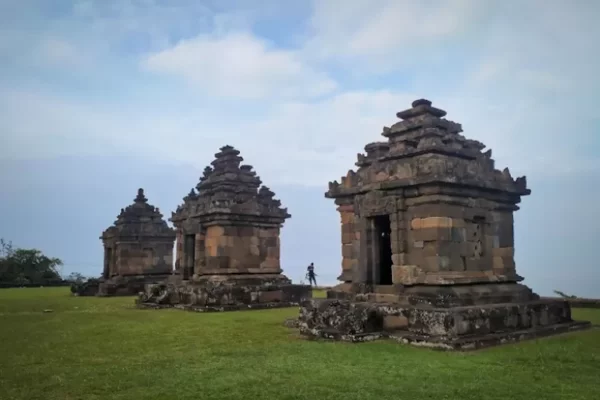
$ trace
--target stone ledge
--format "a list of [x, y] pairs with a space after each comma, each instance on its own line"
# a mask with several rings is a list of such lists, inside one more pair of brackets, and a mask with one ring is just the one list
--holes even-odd
[[419, 347], [425, 347], [440, 350], [471, 351], [495, 346], [561, 334], [588, 329], [592, 326], [589, 322], [574, 321], [572, 322], [552, 325], [508, 332], [458, 338], [434, 338], [408, 333], [399, 333], [389, 334], [388, 337], [399, 342]]
[[212, 306], [187, 305], [179, 304], [167, 304], [145, 303], [137, 303], [136, 307], [140, 309], [177, 309], [186, 311], [201, 312], [221, 312], [234, 311], [257, 310], [263, 309], [284, 308], [297, 307], [300, 303], [286, 302], [274, 302], [270, 303], [239, 304], [232, 305]]
[[588, 322], [575, 321], [570, 323], [558, 324], [539, 328], [494, 334], [459, 338], [433, 337], [418, 335], [407, 332], [398, 332], [390, 333], [385, 331], [362, 334], [342, 334], [338, 332], [324, 329], [308, 329], [300, 326], [300, 333], [306, 336], [310, 340], [322, 339], [358, 343], [384, 339], [391, 339], [400, 343], [437, 350], [470, 351], [506, 344], [561, 334], [589, 329], [592, 325]]
[[136, 304], [145, 305], [149, 308], [162, 308], [169, 307], [183, 309], [187, 308], [199, 311], [221, 311], [245, 309], [274, 308], [274, 304], [281, 304], [275, 307], [288, 307], [299, 304], [302, 300], [312, 298], [311, 286], [305, 285], [298, 285], [259, 280], [253, 284], [241, 284], [237, 282], [211, 282], [197, 283], [186, 281], [175, 283], [150, 284], [145, 286], [143, 292], [139, 294]]
[[301, 302], [298, 326], [301, 334], [318, 338], [351, 341], [363, 341], [375, 336], [400, 337], [417, 345], [422, 342], [424, 346], [456, 349], [486, 347], [488, 340], [492, 345], [507, 343], [511, 341], [523, 340], [529, 337], [545, 336], [573, 329], [585, 329], [592, 325], [588, 322], [572, 321], [570, 307], [567, 301], [543, 300], [445, 308], [431, 308], [395, 303], [377, 303], [371, 302], [325, 299], [312, 299]]

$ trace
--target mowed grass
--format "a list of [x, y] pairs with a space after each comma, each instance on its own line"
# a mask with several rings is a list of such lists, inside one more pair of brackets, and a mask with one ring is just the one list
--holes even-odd
[[[176, 310], [136, 310], [132, 298], [71, 297], [67, 288], [0, 289], [0, 399], [348, 399], [570, 399], [600, 399], [600, 330], [596, 329], [468, 353], [450, 353], [416, 348], [387, 341], [359, 344], [311, 341], [303, 339], [282, 324], [283, 320], [297, 315], [297, 308], [273, 310], [201, 314]], [[575, 317], [600, 323], [600, 310], [575, 310]]]

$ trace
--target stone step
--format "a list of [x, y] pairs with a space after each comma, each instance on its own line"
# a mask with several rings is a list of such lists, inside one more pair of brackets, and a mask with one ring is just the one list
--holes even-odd
[[398, 303], [400, 300], [400, 296], [396, 294], [374, 293], [369, 293], [367, 296], [368, 301], [378, 303]]
[[394, 286], [392, 285], [375, 285], [374, 287], [374, 291], [375, 293], [386, 294], [396, 294], [396, 291]]

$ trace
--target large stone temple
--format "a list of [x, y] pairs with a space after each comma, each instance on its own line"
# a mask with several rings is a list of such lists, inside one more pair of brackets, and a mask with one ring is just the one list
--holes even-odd
[[98, 296], [121, 295], [136, 295], [143, 290], [145, 283], [165, 281], [173, 272], [173, 250], [175, 238], [175, 231], [168, 226], [158, 208], [148, 204], [143, 189], [139, 189], [133, 204], [121, 210], [114, 225], [105, 230], [100, 238], [103, 242], [104, 248], [104, 267], [98, 290]]
[[522, 197], [530, 194], [525, 177], [513, 179], [508, 169], [496, 170], [490, 149], [484, 152], [485, 144], [461, 136], [462, 125], [443, 118], [447, 112], [432, 106], [429, 100], [414, 101], [411, 108], [396, 114], [402, 120], [382, 130], [387, 141], [370, 143], [365, 148], [366, 154], [358, 154], [357, 171], [350, 170], [340, 183], [331, 181], [326, 197], [334, 200], [341, 217], [342, 271], [338, 279], [343, 282], [326, 293], [328, 298], [303, 301], [298, 323], [301, 333], [309, 336], [354, 341], [364, 341], [384, 336], [408, 343], [451, 349], [468, 349], [588, 327], [589, 323], [573, 322], [568, 301], [542, 299], [523, 283], [515, 268], [513, 216]]
[[212, 166], [206, 167], [199, 183], [184, 199], [183, 203], [172, 215], [171, 219], [176, 229], [176, 276], [159, 285], [148, 285], [138, 301], [141, 307], [173, 306], [201, 311], [213, 311], [290, 306], [299, 303], [301, 299], [311, 297], [310, 287], [305, 285], [294, 285], [282, 272], [280, 264], [280, 230], [285, 220], [291, 217], [271, 190], [264, 186], [251, 165], [242, 165], [242, 158], [239, 151], [230, 146], [223, 146], [215, 156]]

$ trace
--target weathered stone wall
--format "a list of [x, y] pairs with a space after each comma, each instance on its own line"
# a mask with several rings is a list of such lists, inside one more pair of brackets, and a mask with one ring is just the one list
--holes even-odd
[[172, 243], [150, 242], [141, 243], [137, 242], [118, 242], [116, 248], [116, 266], [115, 271], [112, 271], [112, 276], [117, 275], [125, 276], [132, 275], [159, 274], [170, 274], [172, 271], [172, 264], [173, 260], [172, 251]]
[[260, 268], [277, 273], [281, 273], [280, 258], [280, 228], [256, 228], [258, 235], [258, 246], [261, 256]]
[[[426, 198], [406, 199], [407, 209], [404, 220], [400, 217], [400, 221], [405, 222], [405, 252], [394, 252], [393, 282], [402, 284], [425, 283], [437, 284], [442, 283], [438, 278], [443, 279], [446, 283], [451, 276], [461, 276], [461, 283], [485, 282], [515, 275], [512, 221], [512, 211], [492, 211], [500, 206], [491, 202], [479, 201], [475, 204], [462, 204], [470, 201], [457, 198], [445, 199], [449, 202], [425, 203]], [[476, 203], [472, 198], [469, 203]]]
[[336, 208], [340, 212], [341, 222], [342, 261], [341, 262], [342, 272], [338, 279], [344, 282], [351, 282], [353, 279], [353, 275], [358, 263], [360, 240], [360, 233], [357, 227], [357, 217], [356, 217], [353, 205], [343, 205]]
[[264, 228], [244, 226], [213, 226], [206, 228], [206, 235], [197, 234], [196, 257], [197, 270], [199, 274], [232, 273], [280, 273], [280, 251], [279, 228]]

